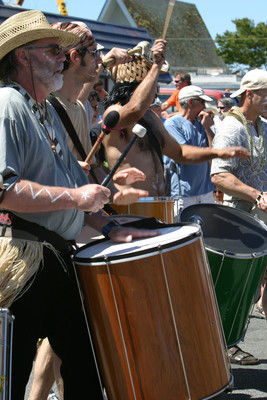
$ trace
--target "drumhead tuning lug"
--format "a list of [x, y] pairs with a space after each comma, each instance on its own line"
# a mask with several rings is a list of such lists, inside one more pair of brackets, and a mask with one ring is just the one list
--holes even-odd
[[189, 217], [188, 220], [190, 222], [200, 225], [201, 227], [204, 226], [204, 222], [202, 218], [199, 216], [197, 215], [193, 215]]

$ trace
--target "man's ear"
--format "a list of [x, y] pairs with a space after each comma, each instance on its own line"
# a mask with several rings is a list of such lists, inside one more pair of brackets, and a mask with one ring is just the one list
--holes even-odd
[[30, 55], [28, 50], [22, 47], [23, 48], [18, 48], [15, 53], [17, 57], [18, 62], [23, 66], [25, 67], [29, 66], [30, 62]]
[[193, 102], [194, 104], [194, 99], [193, 98], [189, 98], [187, 101], [188, 106], [192, 106]]
[[70, 50], [69, 54], [70, 58], [70, 62], [75, 65], [78, 65], [79, 64], [81, 59], [78, 53], [75, 49], [71, 49], [73, 50]]
[[251, 101], [251, 99], [253, 96], [253, 91], [251, 89], [247, 89], [246, 91], [246, 95]]

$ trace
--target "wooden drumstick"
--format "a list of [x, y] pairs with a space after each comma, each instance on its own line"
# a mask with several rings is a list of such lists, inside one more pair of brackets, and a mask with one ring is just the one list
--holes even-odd
[[146, 128], [138, 124], [137, 123], [133, 128], [132, 132], [134, 133], [134, 134], [124, 150], [123, 151], [120, 156], [116, 163], [112, 169], [102, 182], [101, 185], [107, 187], [118, 168], [126, 155], [127, 155], [130, 149], [133, 145], [137, 137], [143, 138], [145, 136], [146, 132]]
[[118, 122], [120, 117], [118, 112], [116, 111], [111, 111], [106, 117], [104, 122], [102, 126], [102, 130], [101, 133], [87, 156], [85, 160], [86, 163], [89, 163], [92, 159], [97, 151], [105, 136], [105, 135], [109, 134], [112, 129], [116, 126]]
[[170, 0], [169, 3], [167, 11], [166, 20], [165, 18], [165, 23], [162, 36], [162, 39], [165, 39], [167, 32], [170, 20], [173, 10], [175, 3], [176, 0]]

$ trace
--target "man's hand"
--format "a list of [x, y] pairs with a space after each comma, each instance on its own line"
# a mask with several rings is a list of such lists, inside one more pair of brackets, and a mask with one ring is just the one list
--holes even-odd
[[205, 130], [208, 128], [212, 128], [210, 127], [214, 125], [214, 114], [209, 114], [211, 113], [205, 112], [204, 110], [199, 113], [197, 118], [199, 119], [201, 123]]
[[242, 158], [250, 158], [250, 154], [248, 150], [246, 148], [239, 146], [241, 147], [234, 146], [236, 147], [230, 147], [222, 149], [213, 149], [216, 150], [218, 153], [218, 158], [224, 159], [235, 158], [233, 157]]
[[83, 161], [78, 161], [79, 164], [83, 170], [87, 177], [89, 174], [89, 172], [91, 168], [89, 163], [87, 163]]
[[94, 213], [103, 208], [104, 205], [109, 202], [110, 190], [107, 188], [99, 185], [93, 184], [89, 184], [83, 186], [76, 189], [72, 189], [72, 191], [75, 195], [75, 199], [77, 206], [76, 208], [83, 211], [90, 211]]
[[263, 193], [263, 194], [258, 202], [257, 207], [261, 210], [267, 213], [267, 193]]
[[110, 239], [114, 241], [115, 242], [130, 242], [134, 239], [152, 237], [158, 236], [162, 233], [158, 230], [154, 230], [138, 229], [130, 227], [123, 227], [119, 226], [119, 227], [115, 226], [110, 230], [109, 235]]
[[120, 205], [124, 205], [131, 204], [137, 201], [141, 198], [144, 197], [148, 197], [149, 193], [148, 191], [138, 189], [130, 188], [117, 192], [113, 197], [113, 200], [114, 204]]
[[166, 49], [167, 41], [162, 39], [157, 39], [154, 43], [153, 47], [151, 49], [152, 55], [152, 59], [154, 63], [159, 64], [163, 64], [165, 60], [166, 56]]
[[128, 54], [128, 50], [123, 49], [114, 47], [103, 57], [103, 63], [107, 60], [111, 58], [115, 59], [114, 60], [114, 63], [111, 65], [113, 66], [126, 63], [131, 61], [133, 57]]
[[145, 181], [146, 177], [146, 176], [143, 172], [136, 168], [132, 167], [133, 168], [129, 168], [122, 170], [118, 171], [113, 177], [113, 181], [114, 183], [122, 186], [125, 185], [130, 185], [138, 181]]

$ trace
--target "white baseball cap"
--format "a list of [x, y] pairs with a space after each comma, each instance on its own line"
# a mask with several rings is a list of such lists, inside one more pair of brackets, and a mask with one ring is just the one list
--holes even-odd
[[236, 91], [229, 96], [232, 98], [236, 97], [240, 95], [248, 89], [253, 90], [267, 89], [267, 71], [260, 69], [254, 69], [245, 74], [241, 81], [240, 87], [241, 88]]
[[208, 102], [212, 102], [212, 98], [211, 98], [204, 93], [203, 89], [197, 86], [191, 85], [190, 85], [182, 88], [179, 93], [179, 101], [191, 98], [199, 98], [204, 100]]

